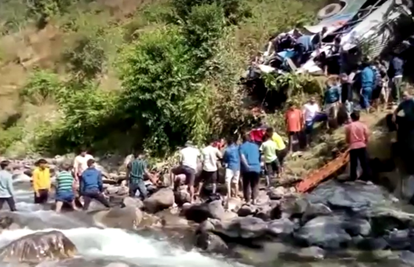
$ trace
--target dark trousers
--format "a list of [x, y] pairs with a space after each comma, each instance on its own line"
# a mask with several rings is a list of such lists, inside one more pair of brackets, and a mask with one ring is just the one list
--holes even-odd
[[95, 191], [87, 191], [82, 194], [84, 201], [83, 210], [87, 210], [93, 198], [99, 202], [103, 205], [108, 208], [110, 207], [110, 205], [108, 201], [104, 196], [102, 193], [97, 190], [93, 190]]
[[0, 210], [1, 210], [4, 204], [4, 202], [8, 202], [7, 203], [11, 211], [16, 211], [15, 202], [13, 197], [8, 197], [10, 198], [0, 198]]
[[245, 201], [248, 202], [252, 199], [254, 200], [257, 198], [259, 191], [259, 185], [260, 173], [254, 172], [245, 172], [241, 175], [243, 175], [243, 190]]
[[139, 191], [140, 195], [139, 195], [141, 199], [145, 199], [146, 198], [148, 194], [147, 189], [143, 180], [142, 180], [132, 183], [129, 184], [129, 196], [131, 197], [135, 197], [137, 190]]
[[47, 189], [42, 189], [38, 190], [39, 195], [37, 197], [35, 192], [34, 196], [34, 203], [37, 204], [42, 204], [47, 203], [49, 194], [49, 190]]
[[353, 182], [354, 181], [358, 178], [357, 174], [358, 160], [360, 164], [363, 172], [363, 176], [365, 179], [369, 178], [370, 174], [368, 163], [368, 156], [367, 149], [365, 146], [364, 148], [354, 149], [350, 150], [350, 178]]

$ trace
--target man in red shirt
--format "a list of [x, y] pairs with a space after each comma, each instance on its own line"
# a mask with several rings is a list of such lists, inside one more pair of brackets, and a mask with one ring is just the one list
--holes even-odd
[[289, 104], [289, 108], [286, 113], [285, 117], [289, 139], [289, 151], [292, 152], [293, 150], [293, 143], [295, 143], [299, 142], [299, 134], [302, 130], [303, 122], [303, 114], [301, 110], [297, 108], [293, 102], [292, 102], [290, 103]]
[[368, 128], [366, 125], [359, 121], [360, 115], [358, 111], [355, 111], [350, 115], [351, 119], [351, 123], [345, 126], [346, 141], [349, 146], [350, 152], [350, 178], [353, 182], [358, 178], [357, 175], [358, 160], [363, 172], [364, 178], [368, 178], [370, 174], [369, 172], [368, 159], [367, 147], [368, 141]]

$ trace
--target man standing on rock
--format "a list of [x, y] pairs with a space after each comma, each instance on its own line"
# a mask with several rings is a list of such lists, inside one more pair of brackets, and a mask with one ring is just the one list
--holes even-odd
[[74, 171], [74, 175], [76, 179], [79, 179], [84, 171], [88, 168], [88, 167], [87, 163], [89, 159], [93, 159], [93, 156], [89, 154], [88, 155], [87, 149], [83, 148], [82, 147], [80, 154], [77, 156], [75, 158], [73, 167]]
[[231, 184], [235, 185], [234, 186], [234, 192], [233, 197], [238, 197], [239, 191], [240, 167], [240, 159], [239, 148], [237, 144], [236, 145], [237, 139], [236, 137], [229, 137], [227, 141], [227, 147], [224, 152], [223, 161], [226, 166], [225, 175], [225, 180], [227, 188], [228, 196], [229, 200], [232, 195]]
[[289, 139], [289, 152], [292, 153], [293, 151], [293, 144], [295, 143], [299, 143], [300, 133], [302, 131], [303, 115], [302, 111], [300, 109], [296, 108], [296, 105], [292, 102], [288, 103], [289, 108], [286, 112], [285, 117]]
[[259, 146], [251, 141], [249, 133], [243, 136], [243, 143], [240, 147], [239, 151], [242, 165], [243, 187], [244, 196], [246, 203], [255, 202], [258, 195], [260, 174], [261, 170]]
[[218, 173], [217, 175], [218, 167], [218, 160], [222, 158], [222, 154], [218, 148], [214, 146], [215, 140], [211, 140], [210, 144], [203, 149], [201, 154], [202, 158], [202, 165], [203, 167], [201, 175], [201, 180], [198, 187], [198, 195], [200, 195], [203, 185], [203, 184], [206, 181], [212, 184], [212, 193], [214, 194], [216, 193], [217, 185]]
[[309, 147], [311, 140], [312, 135], [315, 121], [316, 117], [320, 111], [320, 107], [316, 101], [315, 97], [311, 97], [308, 103], [304, 104], [303, 109], [304, 122], [306, 137], [306, 145]]
[[146, 186], [144, 182], [144, 175], [148, 176], [152, 182], [152, 174], [148, 171], [146, 162], [144, 158], [144, 154], [140, 152], [134, 152], [134, 159], [128, 163], [127, 168], [127, 176], [129, 183], [129, 196], [134, 197], [139, 190], [139, 196], [143, 201], [147, 196], [148, 192]]
[[270, 185], [270, 181], [274, 178], [275, 172], [279, 179], [280, 175], [280, 164], [277, 157], [276, 150], [277, 152], [277, 147], [276, 143], [272, 140], [272, 136], [267, 130], [266, 133], [264, 141], [260, 147], [260, 151], [261, 151], [264, 157], [266, 176], [266, 181], [268, 188]]
[[368, 128], [366, 125], [359, 121], [360, 115], [358, 111], [354, 111], [351, 115], [351, 123], [345, 126], [346, 142], [348, 143], [350, 151], [350, 178], [353, 182], [358, 178], [357, 172], [358, 162], [359, 162], [363, 172], [364, 178], [369, 178], [370, 174], [368, 165], [369, 161], [367, 149], [368, 139]]
[[102, 173], [94, 167], [95, 161], [92, 159], [88, 159], [87, 164], [88, 168], [82, 173], [80, 181], [80, 195], [84, 197], [84, 202], [83, 209], [86, 210], [88, 209], [93, 198], [98, 201], [106, 207], [108, 208], [110, 207], [109, 203], [103, 194], [103, 188]]
[[14, 198], [14, 190], [12, 178], [12, 174], [6, 169], [9, 166], [10, 162], [6, 160], [5, 160], [0, 163], [0, 169], [1, 167], [0, 174], [0, 210], [2, 209], [4, 202], [8, 202], [7, 203], [11, 211], [16, 211], [15, 203]]
[[41, 159], [37, 162], [37, 166], [33, 172], [32, 176], [34, 193], [35, 194], [34, 199], [34, 203], [38, 204], [42, 204], [47, 203], [49, 194], [49, 192], [51, 185], [51, 181], [50, 170], [47, 166], [47, 162], [45, 159]]
[[185, 174], [186, 178], [186, 185], [188, 186], [188, 190], [190, 195], [191, 203], [194, 201], [194, 188], [195, 178], [199, 162], [200, 162], [200, 153], [199, 149], [195, 148], [191, 141], [187, 141], [184, 148], [180, 151], [180, 173]]

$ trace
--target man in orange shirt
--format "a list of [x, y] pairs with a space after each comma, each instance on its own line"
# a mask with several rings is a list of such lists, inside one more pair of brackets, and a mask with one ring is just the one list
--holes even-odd
[[301, 110], [297, 108], [293, 102], [289, 102], [289, 107], [285, 115], [285, 117], [289, 139], [289, 151], [292, 152], [293, 150], [293, 142], [297, 143], [299, 140], [299, 134], [302, 130], [303, 114]]
[[345, 127], [345, 131], [346, 141], [349, 146], [350, 152], [350, 180], [355, 181], [358, 177], [357, 173], [358, 161], [359, 161], [363, 173], [362, 173], [365, 179], [370, 178], [370, 171], [368, 162], [369, 158], [367, 150], [367, 146], [369, 138], [368, 129], [366, 125], [359, 121], [360, 115], [358, 111], [355, 111], [350, 115], [352, 122]]

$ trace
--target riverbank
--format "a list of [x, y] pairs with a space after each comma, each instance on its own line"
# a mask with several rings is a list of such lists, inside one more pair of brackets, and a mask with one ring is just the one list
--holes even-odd
[[[394, 198], [381, 188], [372, 184], [326, 182], [307, 195], [288, 194], [280, 195], [274, 189], [260, 190], [259, 201], [256, 205], [243, 205], [240, 200], [231, 199], [228, 212], [224, 208], [223, 201], [220, 199], [173, 208], [174, 196], [169, 188], [161, 189], [144, 202], [127, 197], [111, 198], [113, 208], [106, 210], [95, 201], [88, 212], [65, 212], [59, 215], [50, 209], [53, 199], [45, 206], [33, 204], [30, 181], [15, 181], [18, 213], [0, 211], [1, 232], [0, 241], [0, 251], [10, 251], [8, 244], [18, 244], [24, 240], [30, 245], [34, 239], [60, 236], [60, 240], [73, 243], [76, 248], [75, 258], [69, 257], [50, 263], [43, 256], [36, 260], [48, 266], [77, 266], [106, 267], [110, 263], [125, 264], [118, 266], [179, 267], [187, 265], [230, 267], [253, 266], [270, 267], [277, 263], [287, 267], [340, 266], [345, 263], [361, 266], [387, 266], [393, 262], [404, 263], [414, 256], [411, 250], [413, 242], [409, 226], [413, 223], [413, 215], [402, 212]], [[0, 267], [5, 262], [0, 252]], [[49, 232], [54, 229], [60, 234]]]
[[[321, 130], [314, 138], [313, 145], [305, 151], [296, 153], [292, 156], [285, 160], [287, 176], [286, 177], [287, 183], [291, 180], [295, 180], [299, 179], [310, 172], [316, 170], [335, 158], [340, 151], [344, 151], [346, 147], [344, 127], [343, 126], [332, 131], [332, 133], [327, 133]], [[381, 111], [373, 113], [367, 114], [362, 114], [361, 121], [367, 125], [370, 131], [370, 140], [368, 146], [369, 155], [373, 158], [388, 159], [390, 156], [390, 151], [391, 137], [388, 135], [385, 122], [385, 118], [391, 111]]]

